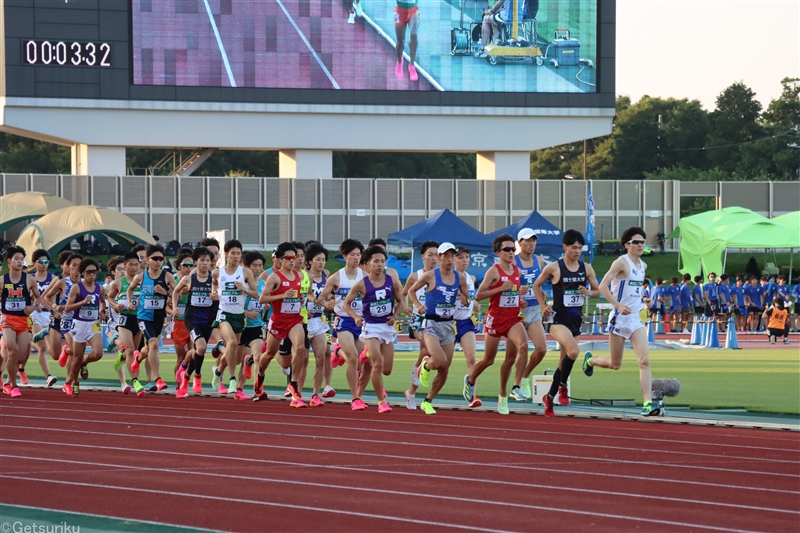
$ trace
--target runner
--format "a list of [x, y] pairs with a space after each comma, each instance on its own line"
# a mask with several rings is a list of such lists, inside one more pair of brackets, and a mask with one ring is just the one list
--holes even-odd
[[125, 362], [125, 353], [124, 348], [121, 343], [119, 334], [117, 330], [121, 315], [116, 312], [114, 299], [109, 296], [111, 290], [115, 282], [125, 276], [126, 269], [123, 256], [115, 256], [108, 260], [107, 266], [110, 276], [104, 285], [104, 290], [106, 298], [106, 308], [109, 313], [109, 318], [107, 322], [106, 335], [107, 338], [106, 351], [115, 354], [114, 368], [117, 373], [120, 383], [121, 390], [123, 394], [127, 394], [131, 392], [132, 388], [127, 382], [126, 377], [126, 371], [123, 367]]
[[[335, 309], [336, 318], [334, 326], [337, 337], [337, 343], [334, 347], [334, 356], [339, 355], [343, 356], [347, 363], [346, 376], [351, 393], [351, 410], [363, 410], [367, 408], [359, 396], [358, 367], [359, 355], [364, 350], [364, 344], [359, 339], [362, 331], [361, 327], [356, 325], [353, 319], [343, 307], [344, 301], [354, 285], [363, 278], [363, 271], [358, 268], [364, 248], [358, 240], [352, 239], [347, 239], [341, 243], [339, 250], [345, 260], [345, 267], [330, 276], [323, 290], [317, 298], [315, 303], [319, 306], [323, 306], [331, 293], [335, 294]], [[361, 297], [356, 297], [350, 304], [351, 309], [361, 317], [363, 307]], [[361, 379], [369, 379], [369, 373], [365, 371]]]
[[396, 34], [396, 51], [397, 59], [395, 71], [395, 75], [397, 79], [403, 79], [403, 55], [405, 42], [406, 26], [410, 32], [409, 43], [409, 55], [410, 59], [409, 68], [409, 77], [411, 81], [418, 81], [419, 77], [415, 67], [415, 60], [418, 42], [417, 36], [420, 20], [418, 5], [418, 0], [396, 0], [397, 5], [394, 11], [394, 18]]
[[[164, 248], [156, 243], [147, 246], [145, 252], [149, 267], [142, 273], [138, 274], [129, 285], [126, 292], [129, 310], [137, 310], [138, 325], [147, 344], [138, 354], [134, 354], [131, 370], [132, 375], [136, 375], [142, 361], [149, 358], [152, 371], [156, 375], [154, 383], [158, 391], [163, 390], [168, 386], [160, 376], [159, 341], [167, 314], [167, 297], [174, 289], [176, 285], [173, 275], [162, 268], [165, 260]], [[134, 378], [133, 383], [138, 397], [144, 388], [138, 379]], [[134, 307], [135, 299], [135, 290], [141, 286], [138, 307]]]
[[[204, 247], [212, 253], [210, 270], [213, 271], [218, 265], [220, 256], [219, 252], [221, 248], [217, 239], [210, 237], [205, 237], [198, 242], [198, 247]], [[215, 360], [218, 359], [221, 354], [221, 349], [224, 345], [224, 341], [222, 339], [221, 333], [216, 324], [215, 324], [212, 331], [212, 340], [216, 341], [211, 350], [211, 353]], [[212, 371], [212, 389], [217, 390], [218, 386], [214, 387], [214, 374]]]
[[[424, 340], [425, 328], [424, 314], [419, 314], [417, 307], [412, 304], [412, 321], [409, 327], [409, 337], [418, 341], [420, 346], [420, 350], [417, 360], [412, 367], [410, 388], [404, 392], [408, 410], [416, 410], [415, 393], [420, 385], [419, 376], [419, 368], [424, 358], [430, 356]], [[438, 251], [439, 243], [435, 241], [425, 241], [420, 247], [420, 252], [423, 264], [422, 268], [410, 274], [403, 289], [404, 302], [409, 298], [410, 289], [425, 272], [432, 271], [438, 264]], [[426, 291], [422, 286], [416, 293], [416, 297], [421, 304], [425, 305]]]
[[327, 368], [330, 368], [330, 345], [328, 341], [330, 328], [324, 314], [326, 310], [330, 311], [334, 310], [335, 302], [329, 298], [322, 306], [316, 304], [316, 300], [325, 288], [328, 277], [324, 270], [328, 256], [328, 252], [320, 243], [313, 243], [307, 247], [306, 260], [309, 266], [310, 288], [306, 305], [309, 317], [307, 327], [308, 335], [315, 358], [315, 370], [310, 407], [325, 405], [320, 397], [320, 393]]
[[476, 294], [476, 300], [490, 299], [490, 305], [485, 322], [486, 335], [484, 356], [481, 361], [477, 362], [472, 372], [464, 377], [464, 397], [469, 402], [473, 401], [476, 380], [484, 370], [493, 364], [501, 338], [506, 336], [507, 344], [514, 343], [518, 349], [516, 353], [506, 352], [506, 358], [500, 369], [500, 394], [498, 400], [498, 412], [505, 415], [509, 414], [507, 386], [511, 371], [518, 356], [527, 361], [527, 338], [524, 325], [520, 318], [520, 311], [525, 302], [520, 302], [521, 273], [515, 262], [515, 240], [510, 234], [502, 234], [493, 240], [493, 249], [499, 258], [499, 263], [492, 266], [487, 272]]
[[[52, 315], [50, 323], [50, 346], [51, 354], [59, 353], [58, 364], [62, 367], [66, 367], [71, 351], [72, 338], [71, 333], [73, 313], [64, 311], [72, 286], [80, 281], [80, 265], [83, 258], [80, 254], [70, 253], [62, 264], [62, 278], [51, 284], [42, 298], [44, 305], [52, 310]], [[62, 388], [67, 394], [71, 394], [71, 387], [66, 384]], [[56, 305], [52, 298], [58, 298]]]
[[[117, 277], [108, 289], [108, 296], [110, 303], [110, 308], [117, 314], [116, 325], [116, 331], [119, 336], [119, 344], [114, 363], [115, 370], [120, 370], [126, 365], [133, 379], [134, 387], [139, 381], [139, 371], [133, 372], [131, 368], [135, 357], [136, 347], [140, 345], [142, 337], [142, 333], [139, 328], [139, 321], [137, 314], [141, 291], [141, 286], [135, 289], [129, 307], [128, 294], [128, 288], [139, 272], [140, 264], [137, 252], [129, 252], [123, 256], [123, 263], [115, 267]], [[140, 384], [140, 388], [136, 392], [139, 397], [143, 396], [146, 388]], [[121, 273], [117, 270], [121, 268]], [[127, 389], [127, 384], [123, 391]]]
[[[45, 376], [47, 386], [51, 387], [57, 382], [57, 378], [50, 373], [49, 367], [47, 341], [44, 337], [48, 335], [50, 315], [49, 310], [45, 308], [41, 300], [36, 310], [31, 316], [33, 320], [33, 334], [32, 342], [36, 347], [38, 354], [38, 360]], [[35, 267], [35, 278], [40, 295], [44, 294], [55, 278], [48, 270], [50, 263], [50, 255], [45, 249], [36, 249], [31, 256]], [[21, 384], [26, 385], [30, 382], [25, 374], [23, 364], [18, 373]], [[52, 354], [55, 361], [58, 356]]]
[[[606, 275], [602, 277], [603, 282], [599, 288], [601, 294], [615, 307], [610, 315], [608, 324], [610, 356], [593, 357], [590, 351], [586, 353], [583, 362], [583, 371], [588, 376], [592, 376], [595, 367], [617, 370], [621, 367], [625, 340], [630, 341], [639, 364], [639, 378], [644, 400], [642, 416], [658, 416], [661, 410], [652, 400], [652, 377], [650, 367], [648, 337], [646, 327], [646, 305], [649, 301], [643, 303], [641, 287], [647, 265], [641, 259], [644, 249], [646, 234], [640, 227], [630, 227], [623, 232], [620, 241], [628, 252], [614, 261]], [[673, 285], [677, 285], [677, 278], [673, 278]]]
[[[88, 379], [88, 364], [100, 360], [103, 355], [102, 325], [99, 321], [107, 319], [107, 312], [105, 306], [106, 297], [104, 287], [95, 282], [100, 267], [98, 263], [91, 258], [81, 260], [80, 270], [83, 280], [73, 285], [70, 291], [65, 311], [74, 313], [71, 334], [73, 340], [72, 347], [71, 364], [67, 374], [67, 383], [72, 383], [72, 391], [70, 396], [78, 396], [80, 392], [79, 377], [84, 380]], [[87, 343], [92, 347], [92, 354], [84, 356]]]
[[[546, 340], [539, 303], [533, 290], [533, 285], [544, 267], [545, 263], [543, 257], [534, 255], [537, 240], [537, 236], [531, 228], [524, 228], [517, 234], [517, 246], [518, 250], [515, 260], [516, 264], [520, 271], [521, 281], [521, 295], [525, 305], [522, 309], [523, 321], [527, 334], [534, 346], [534, 350], [526, 366], [521, 358], [517, 357], [515, 381], [510, 394], [516, 401], [524, 401], [531, 398], [532, 393], [530, 376], [535, 368], [544, 359], [547, 349]], [[516, 346], [512, 342], [507, 347], [507, 354], [516, 353]]]
[[[186, 391], [180, 390], [184, 380], [184, 374], [188, 367], [185, 362], [192, 343], [186, 328], [185, 314], [189, 298], [188, 294], [179, 293], [179, 298], [175, 298], [175, 291], [173, 291], [172, 306], [173, 315], [171, 336], [176, 352], [175, 374], [176, 378], [176, 398], [186, 397]], [[195, 265], [192, 258], [192, 251], [187, 248], [180, 248], [173, 263], [179, 275], [178, 283], [185, 277], [190, 276]]]
[[[281, 258], [281, 269], [268, 277], [259, 301], [263, 304], [269, 303], [273, 309], [273, 316], [269, 328], [266, 353], [260, 358], [255, 391], [254, 402], [267, 398], [263, 391], [264, 374], [269, 364], [279, 351], [282, 340], [288, 337], [292, 340], [292, 354], [280, 358], [279, 362], [282, 368], [293, 367], [295, 376], [299, 375], [302, 368], [307, 363], [308, 355], [304, 340], [305, 334], [300, 310], [305, 304], [305, 296], [301, 292], [301, 284], [302, 276], [294, 270], [294, 263], [297, 257], [297, 249], [291, 242], [283, 242], [276, 250], [276, 255]], [[290, 389], [292, 396], [291, 407], [299, 408], [308, 407], [303, 400], [296, 381], [290, 381]]]
[[[470, 275], [467, 271], [470, 261], [470, 252], [465, 246], [456, 246], [455, 253], [455, 268], [459, 275], [464, 274], [466, 282], [468, 298], [460, 294], [455, 303], [454, 319], [456, 331], [455, 336], [455, 342], [459, 344], [464, 354], [467, 366], [468, 373], [472, 372], [476, 362], [476, 338], [478, 318], [477, 314], [480, 310], [480, 305], [474, 300], [476, 292], [475, 285], [475, 276]], [[476, 395], [469, 404], [469, 408], [476, 408], [482, 406], [482, 402]]]
[[188, 393], [188, 387], [194, 373], [193, 390], [196, 394], [202, 394], [202, 367], [209, 340], [212, 334], [213, 326], [218, 310], [219, 295], [212, 291], [212, 282], [211, 275], [212, 259], [215, 254], [207, 248], [201, 246], [194, 249], [192, 253], [192, 259], [196, 266], [195, 272], [182, 278], [172, 293], [173, 305], [177, 306], [177, 302], [183, 294], [187, 294], [188, 300], [185, 315], [185, 324], [193, 345], [187, 353], [182, 366], [185, 370], [181, 376], [182, 380], [181, 386], [182, 398]]
[[[468, 284], [466, 274], [458, 272], [454, 268], [456, 246], [446, 241], [440, 245], [437, 250], [440, 266], [423, 274], [411, 287], [409, 293], [413, 303], [420, 313], [425, 315], [425, 333], [424, 340], [430, 356], [423, 359], [419, 368], [419, 377], [421, 386], [430, 387], [425, 399], [419, 407], [427, 415], [437, 414], [431, 402], [446, 383], [453, 355], [455, 342], [454, 312], [459, 295], [463, 298], [469, 299]], [[425, 289], [425, 304], [420, 303], [417, 293], [421, 289]], [[434, 369], [438, 372], [436, 377], [431, 383], [431, 373]]]
[[221, 351], [226, 359], [220, 360], [219, 371], [216, 367], [212, 368], [212, 388], [217, 388], [220, 395], [229, 393], [222, 383], [215, 387], [217, 381], [227, 365], [230, 378], [230, 388], [235, 389], [234, 400], [250, 400], [250, 396], [242, 392], [246, 381], [242, 370], [236, 377], [236, 369], [240, 363], [238, 346], [245, 323], [245, 296], [258, 299], [259, 295], [256, 291], [257, 283], [250, 268], [245, 269], [240, 263], [243, 245], [235, 238], [225, 242], [224, 249], [226, 265], [212, 271], [212, 291], [219, 295], [219, 308], [216, 321], [226, 347]]
[[2, 290], [0, 294], [0, 329], [3, 333], [2, 341], [5, 347], [4, 360], [9, 380], [3, 385], [3, 392], [13, 397], [21, 396], [16, 379], [19, 365], [25, 360], [30, 353], [31, 333], [33, 322], [31, 315], [39, 306], [40, 296], [35, 278], [23, 271], [24, 260], [26, 253], [23, 248], [15, 246], [6, 250], [6, 260], [8, 267], [8, 271], [2, 278]]
[[[263, 340], [265, 304], [261, 304], [258, 298], [254, 298], [248, 295], [245, 300], [245, 308], [246, 324], [239, 341], [239, 359], [244, 361], [242, 368], [245, 379], [251, 379], [253, 365], [257, 364], [262, 352]], [[259, 251], [247, 251], [242, 256], [244, 266], [250, 269], [256, 282], [256, 291], [260, 296], [266, 283], [260, 276], [263, 270], [265, 259]]]
[[[582, 321], [581, 309], [587, 296], [596, 297], [600, 294], [595, 273], [592, 266], [579, 260], [585, 243], [584, 237], [579, 231], [569, 229], [562, 236], [562, 245], [566, 255], [559, 261], [546, 266], [534, 284], [534, 291], [541, 306], [543, 317], [554, 316], [549, 332], [561, 346], [560, 363], [554, 375], [550, 390], [542, 399], [545, 407], [544, 413], [547, 418], [555, 417], [553, 401], [558, 392], [560, 405], [570, 405], [567, 382], [574, 363], [579, 354], [578, 342], [580, 338]], [[548, 279], [553, 284], [553, 306], [547, 305], [542, 286]], [[588, 281], [591, 291], [585, 286]]]
[[[294, 270], [301, 278], [301, 293], [305, 298], [308, 294], [310, 290], [311, 284], [310, 278], [306, 269], [305, 254], [305, 244], [298, 241], [292, 242], [296, 249], [297, 256], [294, 263]], [[283, 397], [293, 397], [289, 384], [294, 379], [298, 385], [298, 391], [302, 392], [303, 387], [306, 375], [307, 367], [303, 367], [299, 375], [293, 375], [293, 368], [290, 366], [282, 369], [287, 376], [287, 387]], [[308, 314], [305, 303], [299, 312], [303, 320], [303, 326], [305, 337], [305, 348], [307, 352], [311, 347], [310, 341], [307, 328]], [[281, 346], [279, 350], [279, 355], [283, 357], [289, 357], [292, 353], [292, 341], [287, 337], [281, 342]]]

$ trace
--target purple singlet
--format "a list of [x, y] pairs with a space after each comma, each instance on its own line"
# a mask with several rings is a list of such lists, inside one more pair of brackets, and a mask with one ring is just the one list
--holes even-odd
[[362, 301], [363, 303], [363, 317], [365, 322], [369, 324], [385, 324], [393, 313], [395, 301], [393, 279], [387, 274], [383, 285], [378, 287], [373, 286], [368, 276], [364, 276], [364, 281], [366, 290], [366, 294]]

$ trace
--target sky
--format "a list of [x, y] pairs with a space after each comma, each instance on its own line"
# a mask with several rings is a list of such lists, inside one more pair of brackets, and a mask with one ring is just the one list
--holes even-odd
[[716, 97], [732, 83], [740, 81], [752, 89], [764, 109], [781, 93], [780, 80], [785, 77], [800, 78], [800, 0], [667, 0], [617, 0], [616, 91], [618, 95], [629, 95], [634, 102], [644, 96], [698, 99], [706, 110], [714, 110]]

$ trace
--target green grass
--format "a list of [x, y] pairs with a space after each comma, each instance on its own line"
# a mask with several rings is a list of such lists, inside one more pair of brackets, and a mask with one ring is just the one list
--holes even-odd
[[[698, 350], [672, 351], [661, 350], [650, 352], [652, 371], [655, 377], [680, 379], [683, 388], [679, 396], [668, 401], [672, 406], [687, 406], [698, 409], [720, 409], [743, 408], [749, 411], [800, 415], [800, 360], [797, 350]], [[591, 378], [585, 376], [577, 363], [572, 374], [572, 396], [579, 398], [632, 398], [641, 404], [637, 366], [632, 352], [627, 352], [620, 371], [597, 369]], [[417, 354], [397, 352], [395, 359], [393, 374], [386, 379], [386, 390], [399, 394], [409, 386], [409, 374]], [[448, 381], [443, 390], [443, 395], [460, 396], [463, 376], [467, 372], [462, 352], [456, 352]], [[499, 363], [503, 357], [500, 353], [497, 362], [482, 375], [478, 384], [478, 396], [489, 398], [497, 396], [499, 389]], [[110, 355], [106, 354], [102, 360], [90, 366], [90, 378], [117, 382]], [[273, 388], [284, 387], [287, 381], [274, 362], [267, 373], [266, 385]], [[163, 375], [171, 385], [174, 378], [170, 376], [175, 360], [174, 354], [162, 354]], [[335, 369], [333, 375], [333, 387], [344, 393], [347, 389], [343, 370]], [[556, 352], [549, 352], [535, 374], [556, 366]], [[41, 370], [34, 354], [27, 365], [28, 376], [41, 376]], [[212, 358], [208, 355], [204, 368], [204, 382], [209, 383]], [[51, 360], [50, 367], [62, 382], [65, 371]], [[311, 385], [310, 374], [305, 388]], [[608, 355], [597, 351], [594, 355]]]

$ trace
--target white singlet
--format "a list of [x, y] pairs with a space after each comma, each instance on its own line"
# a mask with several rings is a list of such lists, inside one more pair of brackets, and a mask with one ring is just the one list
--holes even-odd
[[[364, 277], [363, 271], [359, 268], [357, 270], [356, 278], [351, 280], [347, 277], [344, 267], [339, 272], [339, 286], [335, 294], [335, 306], [334, 311], [337, 316], [344, 317], [350, 317], [344, 310], [343, 305], [344, 301], [352, 288], [356, 283]], [[363, 305], [360, 294], [351, 304], [354, 311], [357, 315], [362, 316]]]
[[226, 267], [220, 267], [218, 281], [219, 309], [221, 312], [233, 314], [244, 314], [245, 296], [241, 289], [236, 288], [235, 283], [238, 282], [245, 284], [245, 278], [242, 265], [239, 265], [233, 274], [227, 274]]
[[622, 256], [628, 262], [630, 270], [630, 275], [625, 279], [615, 278], [610, 283], [612, 293], [619, 302], [629, 308], [633, 314], [637, 314], [643, 307], [643, 282], [646, 268], [646, 264], [640, 259], [640, 266], [636, 267], [627, 255]]
[[469, 297], [468, 305], [464, 306], [457, 295], [454, 314], [454, 320], [462, 320], [471, 318], [474, 301], [476, 291], [472, 277], [469, 273], [464, 273], [466, 274]]

